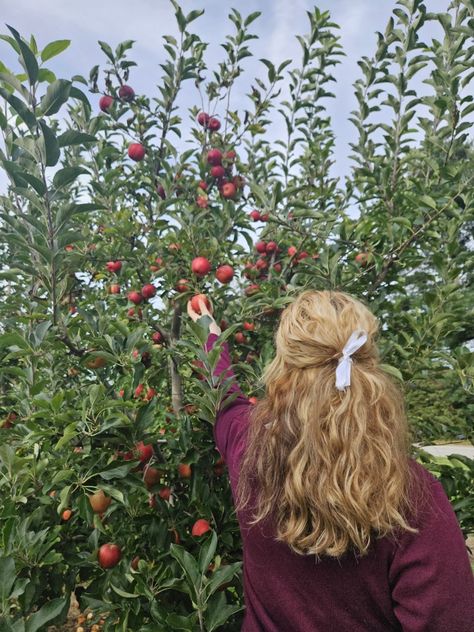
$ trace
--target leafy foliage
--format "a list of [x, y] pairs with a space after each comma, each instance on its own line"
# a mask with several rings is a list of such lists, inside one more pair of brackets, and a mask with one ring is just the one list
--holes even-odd
[[[205, 59], [206, 45], [194, 31], [201, 10], [185, 13], [174, 0], [177, 30], [164, 38], [165, 59], [156, 96], [130, 93], [133, 40], [122, 42], [114, 50], [104, 41], [98, 42], [105, 59], [85, 77], [59, 78], [45, 64], [68, 47], [68, 39], [48, 43], [41, 51], [12, 28], [0, 38], [18, 54], [19, 67], [12, 70], [0, 63], [0, 127], [4, 141], [0, 161], [9, 181], [0, 209], [3, 298], [0, 302], [0, 405], [4, 415], [0, 451], [0, 623], [7, 629], [28, 632], [64, 620], [71, 591], [98, 617], [107, 614], [105, 630], [239, 630], [242, 616], [241, 545], [228, 482], [215, 450], [211, 426], [230, 383], [213, 375], [222, 341], [228, 338], [242, 388], [250, 396], [260, 396], [258, 378], [273, 352], [273, 331], [279, 314], [294, 293], [308, 287], [342, 289], [364, 298], [382, 323], [381, 358], [387, 370], [404, 384], [414, 440], [473, 438], [472, 297], [473, 156], [469, 134], [472, 124], [472, 2], [455, 0], [446, 13], [430, 14], [422, 0], [399, 0], [384, 33], [378, 33], [375, 56], [360, 60], [361, 77], [355, 81], [356, 108], [350, 117], [359, 134], [352, 146], [353, 169], [345, 184], [331, 175], [335, 141], [331, 117], [333, 70], [343, 54], [336, 23], [317, 7], [308, 13], [309, 33], [298, 38], [302, 59], [275, 64], [262, 58], [262, 75], [249, 82], [247, 107], [234, 109], [231, 88], [244, 77], [258, 11], [245, 17], [233, 8], [229, 16], [234, 31], [224, 39], [222, 60], [209, 72]], [[466, 533], [473, 529], [472, 464], [459, 456], [440, 461], [418, 452], [418, 458], [441, 478]], [[212, 298], [217, 319], [225, 318], [223, 337], [211, 353], [204, 353], [205, 332], [197, 326], [183, 327], [183, 309], [190, 295], [203, 291]], [[237, 274], [229, 284], [191, 273], [191, 259], [206, 256], [214, 268], [229, 263]], [[123, 559], [113, 568], [103, 570], [96, 553], [106, 542], [120, 544]], [[219, 149], [225, 177], [210, 175], [208, 150]], [[134, 304], [127, 293], [151, 283], [157, 296]], [[430, 20], [441, 24], [442, 40], [423, 41], [423, 26]], [[89, 497], [100, 490], [111, 500], [103, 512], [95, 514]], [[192, 82], [200, 106], [184, 107], [180, 97]], [[262, 221], [256, 229], [266, 251], [257, 257], [251, 208]], [[126, 151], [131, 142], [144, 146], [144, 160], [129, 160]], [[272, 143], [270, 133], [274, 120], [283, 122], [287, 136]], [[211, 530], [200, 537], [190, 532], [197, 518], [208, 520]], [[186, 115], [195, 120], [201, 111], [210, 114], [182, 137]], [[98, 94], [110, 97], [98, 115], [88, 99]], [[413, 84], [422, 75], [429, 94], [419, 95]], [[153, 445], [152, 454], [144, 459], [142, 442]]]

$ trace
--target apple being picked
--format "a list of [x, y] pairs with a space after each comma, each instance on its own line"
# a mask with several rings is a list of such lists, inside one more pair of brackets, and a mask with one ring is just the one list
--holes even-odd
[[202, 300], [207, 308], [207, 309], [211, 311], [211, 304], [208, 298], [203, 294], [197, 294], [191, 298], [191, 306], [194, 311], [199, 314], [201, 313], [200, 308], [199, 301]]
[[108, 543], [103, 545], [99, 548], [98, 555], [98, 561], [100, 565], [104, 569], [109, 569], [115, 567], [119, 562], [121, 558], [121, 548], [117, 545], [112, 543]]

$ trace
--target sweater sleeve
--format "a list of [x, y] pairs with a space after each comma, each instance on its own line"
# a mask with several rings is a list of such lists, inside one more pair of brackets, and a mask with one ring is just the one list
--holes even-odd
[[431, 484], [432, 495], [429, 506], [414, 526], [420, 529], [418, 533], [405, 532], [393, 558], [389, 573], [394, 612], [402, 627], [403, 632], [472, 632], [474, 628], [474, 580], [464, 539], [455, 514], [443, 487], [439, 481], [433, 480]]
[[[221, 348], [221, 354], [214, 371], [214, 375], [219, 375], [225, 371], [225, 378], [234, 378], [227, 393], [226, 397], [237, 392], [237, 397], [228, 405], [221, 408], [218, 413], [215, 422], [213, 430], [215, 442], [220, 453], [224, 458], [226, 462], [229, 462], [229, 454], [239, 443], [247, 428], [248, 414], [251, 405], [248, 399], [242, 392], [236, 378], [231, 366], [231, 360], [227, 342], [224, 342]], [[210, 351], [219, 337], [215, 334], [210, 334], [205, 345], [206, 351]]]

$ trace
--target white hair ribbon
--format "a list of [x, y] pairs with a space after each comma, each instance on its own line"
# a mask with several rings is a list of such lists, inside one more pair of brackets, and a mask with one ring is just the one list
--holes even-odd
[[367, 332], [363, 330], [356, 330], [351, 335], [342, 351], [342, 356], [339, 361], [336, 371], [336, 388], [339, 390], [343, 390], [348, 386], [350, 386], [351, 380], [351, 376], [352, 354], [356, 352], [367, 340]]

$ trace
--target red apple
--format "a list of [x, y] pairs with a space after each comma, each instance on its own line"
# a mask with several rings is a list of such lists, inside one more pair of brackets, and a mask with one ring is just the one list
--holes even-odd
[[193, 310], [199, 314], [201, 313], [200, 308], [199, 302], [200, 300], [204, 301], [205, 304], [208, 310], [211, 311], [211, 304], [208, 298], [203, 294], [197, 294], [191, 298], [191, 306]]
[[216, 271], [216, 277], [218, 281], [224, 284], [229, 283], [232, 279], [234, 275], [234, 270], [231, 266], [226, 264], [218, 267]]
[[155, 344], [159, 344], [163, 341], [163, 337], [161, 333], [159, 331], [155, 331], [152, 335], [152, 340]]
[[89, 495], [89, 501], [92, 509], [94, 513], [101, 514], [107, 510], [113, 500], [105, 494], [103, 490], [99, 489], [95, 494]]
[[120, 98], [126, 101], [130, 101], [134, 98], [135, 94], [134, 89], [127, 85], [122, 85], [119, 89], [119, 93], [118, 93]]
[[110, 261], [106, 263], [106, 267], [109, 272], [112, 272], [119, 273], [122, 267], [122, 262], [120, 261]]
[[177, 243], [171, 243], [170, 245], [169, 243], [168, 249], [171, 251], [177, 251], [181, 249], [181, 244]]
[[128, 156], [133, 160], [138, 162], [143, 160], [144, 156], [145, 158], [146, 151], [145, 147], [140, 143], [131, 143], [128, 148]]
[[162, 473], [159, 469], [152, 467], [147, 467], [144, 472], [143, 480], [147, 489], [149, 490], [153, 487], [158, 484], [161, 478]]
[[198, 115], [197, 120], [199, 124], [203, 127], [207, 127], [210, 119], [209, 114], [208, 114], [204, 112], [200, 112]]
[[127, 296], [129, 301], [135, 304], [136, 305], [140, 304], [143, 300], [143, 297], [141, 293], [137, 291], [130, 291]]
[[254, 221], [258, 221], [261, 219], [261, 215], [259, 211], [258, 210], [254, 210], [249, 213], [250, 218]]
[[262, 254], [266, 252], [266, 246], [267, 246], [266, 242], [262, 241], [258, 241], [255, 245], [256, 251]]
[[288, 256], [293, 257], [297, 252], [297, 248], [294, 246], [290, 246], [287, 251], [288, 255]]
[[151, 387], [149, 387], [145, 396], [145, 400], [147, 401], [151, 401], [151, 399], [157, 395], [157, 393], [155, 389]]
[[266, 213], [261, 215], [261, 220], [262, 222], [266, 222], [268, 221], [270, 216], [269, 213]]
[[273, 241], [269, 241], [266, 245], [266, 252], [268, 253], [272, 253], [276, 251], [278, 247], [277, 243]]
[[236, 343], [241, 344], [245, 344], [247, 340], [245, 336], [242, 332], [237, 332], [234, 337]]
[[140, 384], [135, 388], [134, 393], [134, 397], [136, 398], [140, 397], [141, 393], [143, 392], [144, 386], [143, 384]]
[[208, 122], [208, 128], [212, 131], [217, 131], [220, 129], [221, 125], [220, 121], [216, 118], [215, 117], [211, 117]]
[[112, 294], [119, 294], [120, 292], [120, 285], [118, 284], [111, 284], [109, 287], [109, 293]]
[[148, 462], [152, 457], [154, 453], [153, 446], [150, 444], [145, 444], [142, 440], [135, 445], [135, 450], [138, 454], [138, 457], [141, 463]]
[[247, 321], [243, 323], [243, 326], [246, 331], [254, 331], [255, 329], [255, 324]]
[[207, 159], [208, 163], [215, 166], [216, 165], [220, 165], [222, 162], [222, 154], [220, 150], [216, 149], [210, 149], [207, 155]]
[[156, 294], [156, 287], [151, 284], [147, 284], [142, 287], [141, 294], [145, 299], [153, 298]]
[[234, 161], [236, 158], [236, 152], [233, 150], [228, 150], [224, 155], [224, 159], [229, 162], [234, 162]]
[[135, 556], [132, 560], [130, 566], [132, 569], [136, 571], [138, 569], [138, 565], [140, 560], [139, 556]]
[[99, 106], [100, 108], [103, 112], [107, 112], [113, 103], [114, 99], [110, 96], [108, 95], [104, 95], [100, 98], [99, 102]]
[[278, 273], [280, 273], [282, 271], [282, 267], [281, 263], [277, 262], [273, 265], [273, 269]]
[[298, 262], [308, 257], [310, 255], [305, 251], [303, 251], [299, 253], [296, 258]]
[[210, 173], [213, 178], [215, 178], [219, 179], [224, 177], [225, 175], [225, 169], [221, 165], [218, 165], [211, 167]]
[[109, 569], [115, 567], [119, 562], [121, 558], [121, 548], [117, 545], [112, 543], [108, 543], [103, 545], [99, 548], [98, 555], [98, 561], [100, 566], [104, 569]]
[[194, 524], [192, 528], [192, 535], [198, 537], [203, 535], [207, 532], [211, 530], [211, 529], [210, 525], [208, 521], [204, 519], [198, 519]]
[[181, 293], [187, 292], [190, 288], [188, 284], [190, 282], [189, 281], [185, 279], [180, 279], [177, 284], [175, 290]]
[[255, 264], [255, 268], [258, 270], [264, 270], [268, 268], [268, 264], [267, 260], [263, 258], [259, 258], [256, 262]]
[[260, 290], [260, 286], [257, 284], [251, 284], [245, 288], [245, 292], [246, 296], [251, 296], [259, 292]]
[[164, 500], [169, 501], [171, 494], [171, 489], [168, 487], [163, 487], [163, 488], [159, 490], [158, 495]]
[[204, 181], [200, 181], [197, 187], [203, 191], [207, 191], [208, 187], [207, 183]]
[[255, 405], [257, 402], [258, 401], [256, 397], [254, 396], [250, 397], [249, 396], [248, 400], [250, 404]]
[[178, 472], [180, 477], [183, 478], [191, 478], [192, 473], [192, 469], [190, 465], [188, 464], [180, 463], [178, 466]]
[[224, 184], [223, 184], [220, 190], [222, 195], [225, 199], [232, 199], [235, 197], [236, 193], [236, 188], [234, 184], [229, 182]]
[[201, 256], [193, 259], [191, 266], [192, 272], [201, 277], [205, 275], [210, 272], [211, 268], [211, 264], [207, 258]]
[[196, 200], [196, 204], [201, 208], [208, 208], [209, 202], [207, 197], [205, 196], [197, 196]]
[[369, 256], [367, 252], [361, 252], [356, 255], [355, 259], [356, 263], [363, 267], [365, 267], [366, 266], [368, 262]]

